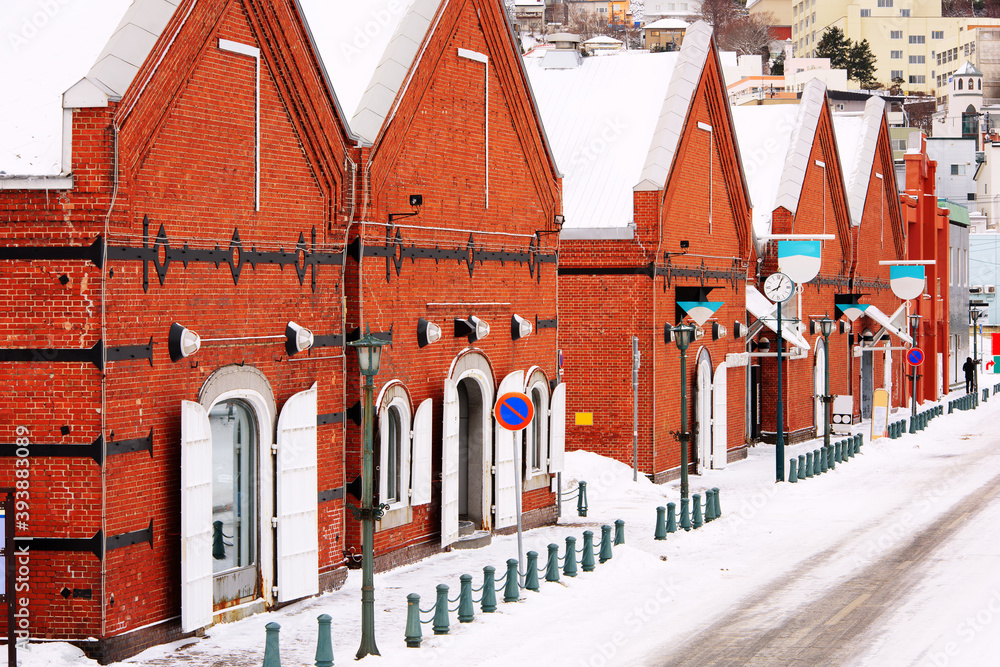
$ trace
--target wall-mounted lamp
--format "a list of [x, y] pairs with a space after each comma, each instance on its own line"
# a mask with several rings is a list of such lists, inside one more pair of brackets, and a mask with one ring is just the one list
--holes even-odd
[[838, 328], [839, 333], [843, 334], [848, 332], [850, 329], [850, 323], [842, 319], [837, 320]]
[[718, 340], [726, 336], [727, 332], [727, 328], [717, 322], [712, 322], [712, 340]]
[[171, 325], [168, 337], [168, 348], [171, 360], [176, 363], [182, 359], [194, 354], [200, 349], [201, 343], [201, 339], [198, 334], [175, 322]]
[[511, 334], [512, 340], [516, 340], [527, 337], [532, 333], [533, 329], [532, 323], [516, 314], [513, 314], [511, 320]]
[[871, 343], [874, 339], [874, 335], [869, 329], [865, 329], [861, 335], [861, 340], [867, 343]]
[[766, 338], [763, 338], [756, 342], [751, 342], [751, 350], [757, 352], [768, 352], [770, 349], [770, 340]]
[[456, 337], [468, 336], [469, 342], [473, 343], [488, 336], [490, 332], [490, 325], [486, 322], [475, 316], [470, 316], [467, 320], [459, 319], [454, 320]]
[[[391, 225], [394, 220], [404, 218], [411, 217], [419, 214], [420, 210], [416, 210], [406, 213], [388, 213], [388, 221]], [[422, 206], [422, 195], [418, 194], [411, 194], [409, 197], [409, 205], [417, 209]]]
[[564, 224], [565, 220], [565, 216], [562, 214], [556, 214], [554, 217], [554, 223], [558, 230], [561, 230]]
[[311, 348], [314, 342], [314, 334], [309, 330], [290, 320], [286, 326], [285, 334], [286, 338], [286, 350], [289, 356], [293, 355]]
[[424, 318], [418, 319], [418, 331], [417, 329], [418, 344], [421, 348], [436, 342], [441, 339], [442, 333], [440, 326]]
[[739, 339], [745, 337], [748, 330], [746, 326], [742, 323], [738, 321], [735, 321], [734, 324], [733, 334], [735, 339]]

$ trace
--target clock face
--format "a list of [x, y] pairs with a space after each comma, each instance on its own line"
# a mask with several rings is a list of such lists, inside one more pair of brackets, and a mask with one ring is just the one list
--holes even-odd
[[790, 298], [794, 290], [794, 284], [788, 276], [779, 272], [772, 274], [765, 280], [764, 287], [765, 295], [771, 300], [775, 302], [785, 302]]

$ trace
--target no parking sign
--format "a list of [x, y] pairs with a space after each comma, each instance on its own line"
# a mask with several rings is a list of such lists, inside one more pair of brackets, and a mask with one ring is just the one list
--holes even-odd
[[506, 430], [515, 431], [524, 430], [531, 422], [534, 415], [534, 407], [529, 397], [521, 392], [508, 392], [500, 397], [494, 408], [494, 415], [498, 423]]

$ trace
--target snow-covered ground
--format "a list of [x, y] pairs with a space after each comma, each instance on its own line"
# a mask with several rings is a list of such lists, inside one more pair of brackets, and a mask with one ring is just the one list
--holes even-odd
[[[436, 584], [448, 583], [457, 597], [460, 574], [469, 573], [479, 585], [484, 565], [493, 565], [502, 575], [506, 559], [517, 556], [516, 537], [499, 537], [485, 549], [442, 554], [376, 576], [376, 636], [382, 657], [365, 661], [388, 665], [562, 665], [583, 666], [655, 664], [658, 648], [683, 643], [733, 609], [741, 599], [792, 577], [808, 577], [808, 583], [783, 596], [776, 620], [892, 551], [1000, 472], [1000, 439], [992, 434], [1000, 412], [1000, 395], [977, 410], [937, 417], [923, 433], [870, 443], [866, 432], [862, 454], [825, 475], [795, 484], [774, 484], [774, 446], [752, 447], [748, 459], [691, 479], [691, 493], [719, 486], [724, 517], [694, 532], [671, 534], [666, 541], [654, 541], [655, 506], [679, 499], [678, 483], [655, 485], [642, 477], [634, 483], [630, 467], [583, 451], [569, 454], [562, 484], [569, 489], [578, 480], [588, 481], [589, 516], [577, 518], [574, 504], [567, 502], [558, 525], [525, 532], [523, 548], [545, 554], [547, 544], [594, 530], [621, 517], [626, 523], [626, 544], [615, 548], [613, 560], [575, 578], [542, 584], [540, 593], [524, 591], [518, 604], [500, 604], [496, 614], [477, 613], [474, 623], [460, 624], [452, 613], [451, 635], [435, 637], [425, 624], [423, 647], [411, 650], [403, 644], [407, 593], [420, 593], [425, 609], [433, 603]], [[1000, 649], [1000, 568], [995, 567], [1000, 546], [995, 526], [1000, 519], [1000, 501], [971, 518], [955, 537], [934, 553], [927, 578], [905, 596], [888, 624], [865, 639], [870, 659], [858, 664], [899, 665], [989, 665]], [[235, 623], [213, 626], [204, 638], [151, 648], [123, 665], [253, 665], [262, 661], [265, 623], [280, 622], [282, 665], [313, 665], [318, 614], [332, 615], [334, 652], [339, 665], [353, 660], [360, 637], [360, 573], [354, 570], [341, 590]], [[94, 666], [66, 644], [42, 644], [21, 654], [24, 667]], [[785, 448], [788, 457], [816, 449], [817, 440]], [[983, 374], [981, 385], [991, 387], [998, 376]]]

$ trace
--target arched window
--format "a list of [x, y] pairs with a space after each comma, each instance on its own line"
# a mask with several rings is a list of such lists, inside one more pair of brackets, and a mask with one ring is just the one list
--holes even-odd
[[959, 90], [963, 90], [963, 80], [959, 78], [957, 81], [957, 87]]
[[971, 77], [968, 81], [968, 89], [971, 90], [969, 91], [974, 90], [974, 81]]
[[536, 367], [530, 370], [525, 387], [525, 391], [531, 400], [534, 407], [534, 414], [531, 424], [524, 430], [524, 449], [523, 476], [525, 480], [529, 480], [535, 476], [546, 473], [548, 454], [548, 415], [550, 396], [548, 381], [543, 371]]
[[383, 389], [379, 397], [379, 405], [375, 441], [376, 488], [380, 502], [390, 505], [390, 510], [409, 506], [411, 447], [410, 439], [411, 421], [410, 399], [405, 387], [398, 381], [391, 381]]
[[978, 80], [977, 85], [978, 90], [981, 90], [982, 88], [982, 79]]
[[387, 432], [385, 456], [385, 477], [386, 483], [384, 489], [383, 502], [391, 503], [398, 502], [401, 496], [400, 463], [402, 455], [402, 420], [398, 406], [392, 404], [387, 411], [386, 421], [387, 425]]
[[250, 566], [255, 562], [256, 550], [255, 512], [256, 498], [256, 452], [258, 440], [258, 428], [253, 409], [243, 401], [231, 398], [214, 404], [208, 414], [212, 437], [212, 511], [213, 533], [213, 573]]

